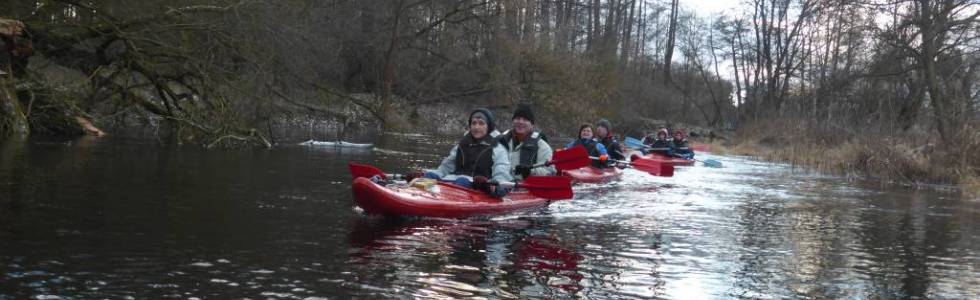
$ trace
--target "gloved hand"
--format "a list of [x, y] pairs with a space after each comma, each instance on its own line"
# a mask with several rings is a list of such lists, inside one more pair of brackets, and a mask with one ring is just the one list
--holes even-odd
[[421, 178], [425, 176], [425, 174], [421, 171], [417, 171], [413, 172], [407, 173], [404, 175], [404, 179], [409, 182], [417, 178]]
[[600, 155], [598, 158], [600, 162], [605, 163], [607, 162], [608, 158], [608, 156], [606, 155]]
[[530, 166], [522, 165], [518, 165], [515, 169], [515, 174], [520, 175], [524, 178], [528, 178], [530, 175], [531, 168]]
[[477, 190], [482, 191], [488, 194], [492, 192], [491, 186], [487, 177], [481, 176], [474, 176], [472, 180], [471, 188]]

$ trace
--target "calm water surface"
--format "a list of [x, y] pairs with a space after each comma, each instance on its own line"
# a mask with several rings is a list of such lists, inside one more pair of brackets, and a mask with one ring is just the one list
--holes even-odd
[[618, 184], [576, 186], [576, 197], [537, 211], [473, 220], [418, 219], [390, 220], [365, 216], [352, 205], [346, 161], [370, 162], [392, 172], [432, 166], [452, 146], [447, 139], [410, 135], [382, 137], [371, 150], [340, 150], [328, 147], [286, 146], [273, 149], [205, 150], [115, 139], [96, 140], [8, 142], [0, 143], [0, 299], [87, 299], [228, 298], [277, 299], [478, 298], [717, 299], [721, 298], [882, 299], [899, 298], [980, 299], [980, 201], [959, 198], [956, 194], [898, 189], [849, 182], [841, 178], [809, 174], [785, 166], [732, 157], [717, 157], [726, 167], [717, 170], [698, 166], [679, 170], [674, 178], [657, 178], [629, 170]]

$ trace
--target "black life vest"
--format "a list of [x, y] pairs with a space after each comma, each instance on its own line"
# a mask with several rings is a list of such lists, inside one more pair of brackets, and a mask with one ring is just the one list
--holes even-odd
[[[587, 143], [583, 142], [583, 139], [577, 139], [572, 145], [572, 147], [582, 146], [586, 149], [589, 156], [592, 157], [599, 157], [601, 154], [597, 147], [598, 142], [594, 140], [590, 140], [593, 142]], [[592, 160], [592, 166], [597, 168], [601, 168], [606, 167], [606, 163], [602, 162], [598, 160]]]
[[582, 146], [586, 149], [589, 156], [593, 157], [597, 157], [601, 155], [597, 147], [597, 142], [593, 140], [592, 141], [591, 143], [584, 143], [582, 139], [577, 139], [572, 145], [572, 147], [581, 146]]
[[599, 140], [603, 145], [605, 147], [610, 159], [619, 160], [625, 160], [625, 155], [622, 153], [620, 145], [617, 139], [610, 134], [610, 135], [604, 138]]
[[656, 153], [667, 156], [672, 146], [670, 141], [666, 140], [659, 139], [655, 139], [650, 145], [649, 152]]
[[492, 177], [493, 169], [493, 149], [496, 145], [496, 139], [488, 135], [479, 140], [475, 140], [468, 132], [460, 141], [457, 147], [456, 158], [456, 169], [453, 174], [458, 175]]
[[657, 137], [653, 135], [647, 135], [641, 141], [643, 145], [650, 146], [654, 144], [657, 139]]
[[[543, 139], [543, 135], [536, 131], [528, 136], [520, 146], [520, 160], [519, 164], [529, 166], [534, 165], [537, 161], [537, 155], [539, 147], [538, 142]], [[500, 137], [499, 141], [502, 146], [510, 152], [512, 151], [511, 146], [513, 138], [513, 133], [509, 130]]]
[[686, 154], [691, 153], [687, 140], [680, 141], [674, 140], [672, 143], [672, 147], [675, 153], [682, 154]]

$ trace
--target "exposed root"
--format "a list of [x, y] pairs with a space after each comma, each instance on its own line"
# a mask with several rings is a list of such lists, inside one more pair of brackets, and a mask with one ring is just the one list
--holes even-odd
[[98, 137], [102, 137], [106, 136], [106, 133], [92, 124], [91, 121], [81, 116], [75, 116], [75, 119], [79, 126], [81, 126], [86, 133]]

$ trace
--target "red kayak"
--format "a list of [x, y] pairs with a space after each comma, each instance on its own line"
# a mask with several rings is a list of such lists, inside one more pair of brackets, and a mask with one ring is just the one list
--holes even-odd
[[710, 152], [710, 145], [708, 144], [694, 144], [690, 146], [690, 149], [696, 152]]
[[622, 171], [614, 167], [601, 169], [591, 166], [570, 170], [563, 170], [561, 174], [572, 178], [573, 182], [586, 183], [604, 183], [616, 180], [621, 176]]
[[502, 199], [494, 198], [482, 192], [442, 182], [437, 184], [437, 188], [426, 190], [405, 185], [391, 184], [384, 186], [377, 184], [366, 178], [361, 177], [355, 179], [352, 185], [353, 194], [356, 204], [369, 214], [396, 216], [410, 216], [456, 218], [462, 218], [480, 215], [494, 215], [543, 207], [549, 204], [550, 200], [532, 195], [529, 191], [522, 189], [516, 189]]
[[634, 161], [638, 159], [644, 159], [658, 162], [675, 166], [692, 166], [695, 164], [695, 160], [689, 160], [681, 158], [671, 157], [653, 153], [645, 155], [642, 156], [635, 154], [631, 156], [631, 160]]

